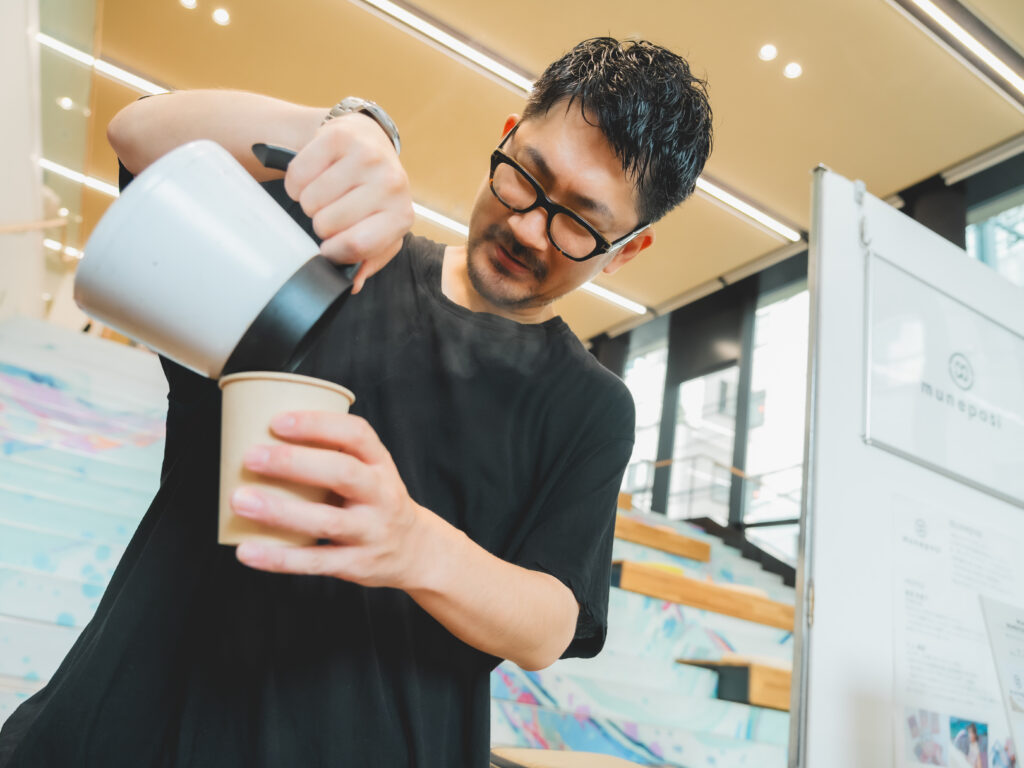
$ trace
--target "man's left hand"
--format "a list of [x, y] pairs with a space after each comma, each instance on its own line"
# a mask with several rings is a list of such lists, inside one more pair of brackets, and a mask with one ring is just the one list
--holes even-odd
[[270, 490], [249, 486], [238, 489], [231, 499], [236, 514], [268, 525], [305, 533], [332, 543], [306, 547], [277, 546], [261, 543], [244, 543], [237, 548], [237, 559], [250, 567], [273, 572], [332, 576], [367, 586], [386, 586], [409, 590], [421, 583], [426, 553], [423, 538], [434, 514], [412, 501], [388, 451], [365, 419], [353, 415], [324, 412], [280, 413], [270, 424], [274, 433], [293, 444], [256, 446], [245, 455], [245, 468], [263, 475], [331, 490], [328, 504], [289, 499]]

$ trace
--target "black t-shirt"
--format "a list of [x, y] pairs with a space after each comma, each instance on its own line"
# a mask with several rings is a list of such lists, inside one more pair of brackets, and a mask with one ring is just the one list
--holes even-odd
[[[170, 385], [166, 451], [161, 485], [90, 622], [48, 686], [13, 713], [0, 736], [0, 766], [235, 766], [484, 767], [489, 749], [489, 672], [500, 660], [460, 642], [401, 590], [363, 587], [333, 578], [262, 573], [237, 563], [233, 548], [217, 545], [220, 393], [216, 383], [161, 358]], [[442, 245], [408, 235], [399, 255], [341, 308], [297, 372], [341, 383], [357, 394], [352, 412], [367, 418], [391, 454], [412, 498], [456, 526], [490, 552], [511, 562], [553, 574], [570, 587], [581, 606], [577, 632], [565, 656], [594, 656], [604, 643], [616, 495], [633, 443], [634, 409], [627, 388], [590, 356], [560, 318], [530, 326], [460, 307], [441, 294]], [[309, 222], [274, 181], [264, 185], [309, 232]]]

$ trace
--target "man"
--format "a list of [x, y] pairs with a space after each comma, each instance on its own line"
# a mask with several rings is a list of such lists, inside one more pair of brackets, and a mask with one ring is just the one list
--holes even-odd
[[[298, 371], [345, 384], [358, 396], [352, 414], [283, 413], [271, 425], [290, 445], [258, 447], [245, 459], [250, 470], [332, 490], [329, 504], [296, 503], [247, 487], [232, 500], [239, 515], [318, 537], [319, 546], [288, 548], [244, 543], [234, 551], [216, 545], [219, 394], [216, 385], [163, 359], [171, 388], [163, 482], [92, 620], [48, 686], [14, 713], [0, 738], [0, 765], [485, 766], [489, 747], [488, 673], [502, 658], [540, 670], [562, 656], [593, 656], [604, 642], [616, 494], [633, 440], [633, 406], [626, 388], [592, 359], [551, 309], [551, 302], [600, 273], [618, 270], [653, 242], [651, 224], [690, 194], [710, 150], [711, 122], [704, 84], [692, 77], [684, 60], [657, 46], [604, 39], [585, 41], [552, 65], [536, 84], [522, 117], [509, 116], [471, 216], [467, 245], [447, 248], [410, 235], [411, 200], [390, 121], [373, 105], [331, 114], [245, 93], [186, 92], [138, 101], [115, 118], [108, 133], [125, 167], [133, 174], [184, 141], [207, 136], [225, 145], [322, 243], [322, 252], [339, 263], [362, 262], [352, 295]], [[282, 183], [253, 160], [248, 147], [258, 140], [300, 149]]]

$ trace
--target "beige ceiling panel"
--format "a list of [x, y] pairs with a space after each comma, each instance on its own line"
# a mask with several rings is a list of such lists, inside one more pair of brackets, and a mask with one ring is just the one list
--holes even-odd
[[695, 195], [679, 209], [656, 226], [656, 244], [612, 275], [603, 275], [595, 282], [647, 306], [658, 306], [695, 287], [729, 272], [784, 244], [781, 240], [745, 223], [718, 205]]
[[967, 7], [1020, 53], [1024, 56], [1024, 2], [1020, 0], [959, 0]]
[[637, 316], [633, 313], [579, 289], [555, 302], [554, 308], [577, 336], [585, 341], [599, 334], [607, 329]]
[[[884, 197], [1020, 132], [1024, 116], [882, 0], [848, 0], [767, 2], [754, 0], [714, 3], [696, 0], [672, 3], [565, 0], [557, 4], [535, 0], [518, 2], [515, 13], [497, 12], [494, 5], [467, 0], [421, 0], [422, 7], [536, 73], [576, 41], [592, 35], [643, 36], [688, 56], [696, 72], [707, 73], [716, 121], [716, 147], [707, 171], [713, 176], [806, 228], [809, 208], [808, 171], [820, 162], [849, 177], [864, 179], [871, 191]], [[773, 42], [781, 52], [776, 62], [760, 62], [756, 53], [765, 42]], [[799, 61], [806, 74], [790, 81], [780, 74], [786, 61]], [[1020, 0], [1003, 0], [1019, 7]]]

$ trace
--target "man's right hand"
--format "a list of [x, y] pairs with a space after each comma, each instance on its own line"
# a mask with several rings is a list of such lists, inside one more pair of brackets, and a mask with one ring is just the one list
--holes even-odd
[[412, 198], [408, 177], [389, 138], [373, 119], [360, 113], [353, 113], [333, 119], [322, 125], [291, 162], [285, 177], [285, 191], [300, 204], [304, 213], [312, 219], [314, 232], [322, 239], [321, 254], [340, 265], [363, 262], [354, 280], [353, 293], [358, 293], [367, 279], [385, 266], [398, 252], [413, 222]]

